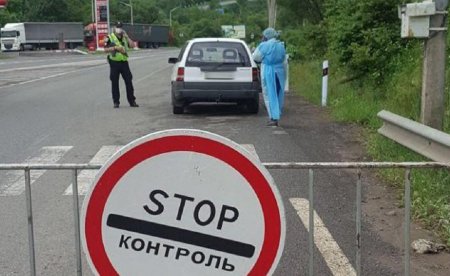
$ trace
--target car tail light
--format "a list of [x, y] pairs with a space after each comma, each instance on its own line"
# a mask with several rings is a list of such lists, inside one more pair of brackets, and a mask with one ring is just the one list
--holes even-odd
[[257, 68], [252, 68], [252, 78], [253, 82], [259, 81], [259, 72]]
[[179, 67], [177, 71], [177, 74], [176, 81], [184, 81], [184, 75], [185, 71], [183, 67]]

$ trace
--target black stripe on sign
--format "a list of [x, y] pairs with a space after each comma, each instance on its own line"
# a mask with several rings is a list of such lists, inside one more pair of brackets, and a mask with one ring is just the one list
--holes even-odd
[[107, 225], [110, 227], [133, 232], [156, 237], [193, 245], [215, 250], [244, 257], [251, 258], [254, 254], [256, 248], [252, 245], [232, 240], [196, 232], [175, 227], [160, 224], [128, 217], [115, 214], [109, 214], [107, 221]]

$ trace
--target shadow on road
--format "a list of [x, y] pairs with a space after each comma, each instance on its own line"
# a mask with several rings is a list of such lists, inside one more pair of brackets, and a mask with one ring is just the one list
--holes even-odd
[[205, 104], [206, 103], [195, 103], [185, 107], [184, 114], [198, 116], [232, 116], [239, 115], [246, 116], [255, 115], [248, 112], [248, 111], [245, 105], [240, 105], [233, 103], [212, 103], [214, 104], [209, 103]]

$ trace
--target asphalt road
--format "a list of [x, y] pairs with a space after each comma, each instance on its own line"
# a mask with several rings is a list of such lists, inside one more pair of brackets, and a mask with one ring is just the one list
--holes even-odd
[[[121, 86], [121, 108], [113, 109], [110, 91], [109, 69], [104, 56], [53, 56], [17, 57], [0, 60], [0, 163], [46, 162], [61, 163], [88, 163], [101, 149], [118, 147], [149, 133], [170, 128], [190, 128], [206, 130], [226, 137], [240, 144], [252, 145], [262, 162], [291, 161], [343, 161], [342, 148], [335, 148], [342, 137], [336, 129], [327, 129], [319, 122], [304, 121], [302, 112], [307, 108], [292, 95], [287, 96], [286, 112], [279, 128], [265, 127], [267, 117], [263, 107], [257, 115], [250, 115], [236, 106], [202, 105], [189, 108], [185, 115], [173, 115], [170, 103], [170, 68], [167, 58], [178, 54], [177, 50], [159, 49], [134, 53], [130, 61], [139, 108], [127, 107], [123, 82]], [[355, 265], [355, 191], [356, 175], [350, 171], [316, 171], [315, 180], [315, 210], [323, 225], [316, 233], [315, 256], [315, 275], [353, 275]], [[34, 175], [32, 189], [36, 250], [37, 275], [72, 275], [76, 274], [72, 204], [72, 198], [65, 194], [71, 182], [70, 172], [49, 171]], [[0, 275], [26, 275], [29, 269], [26, 208], [23, 190], [17, 182], [21, 175], [10, 171], [0, 173]], [[298, 212], [304, 207], [308, 192], [308, 171], [270, 170], [284, 200], [287, 224], [285, 248], [275, 275], [308, 275], [308, 232]], [[398, 275], [402, 272], [401, 254], [397, 249], [381, 241], [368, 224], [363, 223], [363, 275]], [[90, 270], [83, 256], [83, 273], [90, 276]]]

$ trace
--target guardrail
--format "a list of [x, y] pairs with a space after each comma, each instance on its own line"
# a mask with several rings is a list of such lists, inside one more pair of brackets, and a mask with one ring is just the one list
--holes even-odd
[[377, 132], [414, 151], [434, 161], [441, 162], [450, 163], [450, 135], [427, 126], [392, 113], [388, 111], [382, 110], [376, 115], [383, 120], [383, 126]]
[[[268, 169], [293, 169], [308, 170], [309, 174], [309, 189], [308, 193], [309, 205], [309, 242], [309, 275], [312, 276], [314, 271], [314, 170], [335, 169], [356, 169], [357, 176], [356, 189], [356, 234], [355, 259], [356, 263], [355, 274], [361, 276], [361, 227], [362, 205], [362, 190], [361, 169], [374, 169], [401, 168], [405, 169], [404, 196], [404, 204], [405, 208], [404, 221], [404, 274], [410, 276], [410, 229], [411, 207], [411, 169], [420, 168], [445, 168], [450, 169], [450, 163], [434, 162], [403, 162], [399, 163], [393, 162], [270, 162], [268, 163], [261, 163]], [[25, 175], [25, 186], [27, 213], [28, 229], [28, 239], [30, 259], [30, 275], [36, 275], [35, 254], [32, 204], [31, 191], [31, 183], [30, 170], [68, 170], [72, 171], [73, 212], [74, 216], [77, 275], [82, 275], [81, 243], [79, 209], [78, 186], [78, 174], [79, 170], [95, 170], [100, 169], [102, 165], [92, 164], [0, 164], [0, 170], [23, 170]]]

